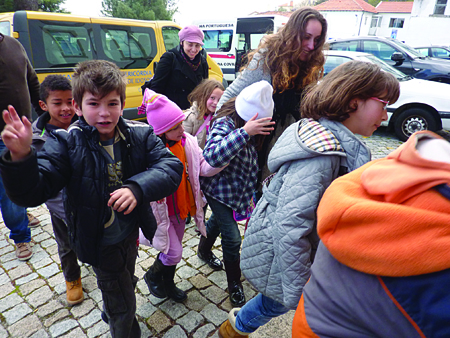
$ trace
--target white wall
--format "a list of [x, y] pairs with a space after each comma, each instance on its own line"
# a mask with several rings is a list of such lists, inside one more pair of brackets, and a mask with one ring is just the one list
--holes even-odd
[[[367, 35], [368, 27], [370, 27], [371, 15], [373, 13], [353, 12], [349, 12], [345, 11], [340, 12], [336, 11], [320, 11], [321, 13], [326, 19], [328, 23], [328, 38], [343, 38], [353, 36], [363, 35]], [[365, 23], [365, 17], [370, 15], [367, 20], [367, 23]], [[360, 19], [363, 14], [362, 20]]]
[[[379, 13], [378, 16], [382, 17], [380, 27], [377, 27], [376, 36], [387, 37], [391, 37], [392, 31], [397, 29], [397, 39], [404, 42], [407, 37], [407, 32], [410, 27], [410, 13]], [[404, 23], [403, 28], [389, 27], [390, 22], [392, 18], [405, 19]]]

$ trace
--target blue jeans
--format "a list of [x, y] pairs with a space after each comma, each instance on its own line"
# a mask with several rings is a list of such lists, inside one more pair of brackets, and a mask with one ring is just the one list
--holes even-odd
[[[9, 199], [7, 195], [4, 187], [2, 178], [0, 176], [0, 207], [2, 214], [3, 219], [6, 226], [10, 231], [9, 237], [16, 243], [31, 242], [31, 232], [28, 226], [28, 220], [26, 208], [19, 206], [15, 204]], [[0, 139], [0, 155], [6, 147], [4, 143]]]
[[268, 323], [271, 319], [287, 313], [290, 310], [276, 301], [259, 293], [258, 295], [246, 303], [239, 311], [236, 318], [236, 328], [242, 332], [251, 333], [255, 331], [260, 327]]
[[217, 238], [221, 233], [222, 237], [222, 241], [223, 259], [230, 262], [236, 262], [240, 257], [240, 253], [241, 237], [237, 223], [234, 219], [233, 214], [233, 210], [224, 204], [207, 195], [206, 196], [207, 201], [212, 211], [212, 214], [206, 224], [207, 236], [213, 238]]

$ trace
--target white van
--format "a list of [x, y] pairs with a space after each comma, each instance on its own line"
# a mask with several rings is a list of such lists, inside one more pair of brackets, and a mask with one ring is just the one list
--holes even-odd
[[203, 48], [207, 51], [209, 56], [220, 66], [224, 75], [224, 79], [231, 83], [235, 79], [242, 62], [242, 57], [246, 55], [249, 51], [257, 48], [262, 37], [266, 34], [276, 32], [288, 21], [288, 17], [277, 15], [256, 15], [254, 16], [241, 17], [226, 20], [202, 21], [195, 21], [193, 24], [197, 25], [205, 34]]

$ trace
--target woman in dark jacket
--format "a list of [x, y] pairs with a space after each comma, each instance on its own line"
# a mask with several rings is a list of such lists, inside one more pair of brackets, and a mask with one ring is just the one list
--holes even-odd
[[164, 95], [177, 104], [182, 109], [188, 109], [190, 105], [187, 97], [198, 84], [204, 79], [208, 78], [209, 67], [206, 58], [206, 52], [202, 50], [204, 34], [198, 27], [193, 25], [184, 27], [179, 33], [180, 43], [177, 47], [170, 50], [163, 54], [157, 66], [154, 77], [150, 83], [149, 88], [156, 92]]

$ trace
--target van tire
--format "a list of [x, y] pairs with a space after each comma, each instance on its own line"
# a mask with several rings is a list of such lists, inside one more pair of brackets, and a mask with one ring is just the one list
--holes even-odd
[[422, 108], [411, 108], [407, 109], [398, 115], [395, 121], [394, 130], [396, 135], [401, 141], [405, 141], [415, 132], [423, 130], [437, 131], [437, 123], [434, 118], [432, 114], [428, 111]]

